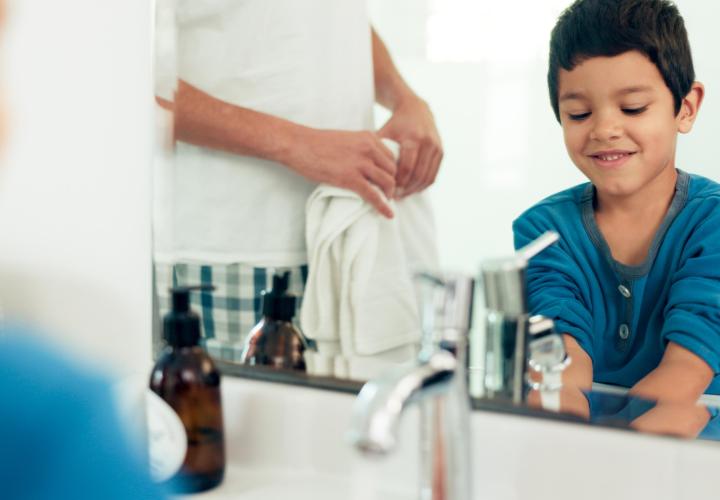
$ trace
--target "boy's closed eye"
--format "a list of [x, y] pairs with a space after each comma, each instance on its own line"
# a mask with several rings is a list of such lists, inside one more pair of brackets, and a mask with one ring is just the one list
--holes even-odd
[[647, 110], [648, 106], [646, 104], [645, 106], [641, 106], [623, 107], [622, 109], [623, 113], [627, 114], [628, 115], [637, 115], [642, 113]]
[[[620, 108], [624, 114], [632, 116], [640, 114], [647, 110], [648, 106], [630, 107], [626, 107]], [[592, 112], [584, 112], [582, 113], [568, 113], [568, 119], [575, 121], [582, 121], [591, 116]]]
[[573, 121], [581, 121], [587, 118], [591, 115], [591, 112], [585, 112], [581, 113], [568, 113], [568, 118]]

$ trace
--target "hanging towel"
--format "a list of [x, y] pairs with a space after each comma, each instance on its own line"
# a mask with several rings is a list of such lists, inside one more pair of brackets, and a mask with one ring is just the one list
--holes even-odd
[[306, 207], [306, 230], [309, 270], [301, 314], [301, 325], [306, 335], [317, 342], [318, 351], [308, 363], [310, 373], [366, 380], [391, 365], [411, 359], [416, 354], [420, 336], [420, 324], [417, 293], [411, 276], [415, 270], [437, 270], [438, 262], [433, 215], [427, 192], [420, 193], [390, 204], [395, 214], [394, 219], [386, 219], [353, 191], [322, 184], [311, 194]]

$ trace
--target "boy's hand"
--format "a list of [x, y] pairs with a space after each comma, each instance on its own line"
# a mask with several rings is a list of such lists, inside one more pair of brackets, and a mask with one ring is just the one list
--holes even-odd
[[394, 109], [392, 116], [378, 132], [378, 136], [391, 139], [400, 144], [400, 150], [396, 180], [397, 186], [396, 198], [401, 198], [422, 191], [435, 181], [443, 155], [443, 151], [440, 137], [436, 127], [434, 118], [427, 103], [412, 93], [400, 101]]
[[692, 439], [697, 437], [707, 424], [710, 418], [710, 414], [706, 408], [700, 405], [679, 403], [670, 403], [659, 401], [656, 406], [631, 422], [631, 427], [641, 432], [664, 435], [668, 435]]
[[673, 342], [669, 342], [659, 365], [629, 390], [630, 394], [656, 401], [691, 404], [695, 404], [699, 398], [704, 392], [712, 381], [714, 374], [711, 368], [699, 357], [690, 351]]

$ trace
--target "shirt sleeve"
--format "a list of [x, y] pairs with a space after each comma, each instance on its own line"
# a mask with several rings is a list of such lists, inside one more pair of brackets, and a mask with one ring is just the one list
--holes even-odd
[[716, 374], [720, 373], [720, 212], [716, 207], [696, 229], [685, 243], [685, 248], [682, 254], [684, 261], [671, 278], [668, 299], [664, 312], [665, 318], [662, 333], [662, 340], [666, 343], [671, 341], [689, 350], [705, 361]]
[[[592, 327], [592, 317], [582, 293], [583, 276], [577, 263], [570, 255], [568, 243], [562, 239], [530, 260], [527, 270], [527, 290], [530, 313], [539, 314], [554, 320], [557, 331], [572, 336], [594, 362], [594, 355], [591, 337]], [[514, 241], [516, 249], [528, 244], [546, 231], [553, 230], [563, 233], [553, 225], [551, 220], [545, 220], [536, 214], [526, 213], [513, 223]]]

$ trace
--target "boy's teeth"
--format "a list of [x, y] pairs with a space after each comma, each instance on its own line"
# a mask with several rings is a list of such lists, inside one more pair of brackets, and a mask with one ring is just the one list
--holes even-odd
[[613, 155], [601, 155], [599, 156], [601, 160], [608, 161], [613, 161], [619, 159], [625, 155], [621, 154], [615, 154]]

